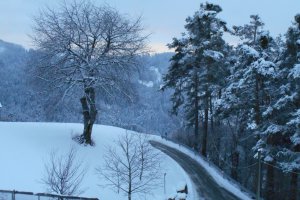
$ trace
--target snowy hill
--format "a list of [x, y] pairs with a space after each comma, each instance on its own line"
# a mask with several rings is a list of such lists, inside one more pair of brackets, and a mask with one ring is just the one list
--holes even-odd
[[[103, 154], [107, 146], [112, 144], [120, 135], [125, 134], [126, 130], [119, 128], [109, 126], [95, 125], [93, 135], [96, 146], [92, 147], [88, 147], [80, 146], [71, 139], [73, 135], [81, 133], [82, 128], [82, 124], [46, 123], [22, 123], [0, 122], [0, 139], [2, 143], [0, 147], [0, 157], [1, 161], [0, 170], [0, 189], [11, 190], [16, 190], [34, 192], [45, 192], [45, 186], [41, 184], [41, 180], [44, 174], [44, 165], [48, 160], [50, 152], [54, 150], [59, 152], [66, 153], [72, 147], [76, 148], [78, 157], [77, 158], [82, 161], [88, 170], [83, 183], [84, 193], [80, 196], [95, 197], [105, 200], [122, 200], [125, 198], [123, 195], [114, 193], [110, 188], [101, 186], [106, 184], [104, 180], [100, 180], [96, 173], [95, 168], [103, 165]], [[183, 183], [187, 183], [191, 187], [189, 179], [183, 170], [178, 166], [176, 162], [166, 156], [163, 155], [161, 170], [166, 174], [166, 194], [174, 193], [177, 186]], [[152, 194], [143, 199], [164, 199], [164, 192], [163, 187], [159, 186]], [[193, 194], [190, 194], [190, 199], [194, 199]]]
[[[34, 49], [26, 50], [22, 46], [0, 40], [0, 101], [3, 107], [0, 112], [0, 121], [14, 121], [28, 122], [32, 121], [39, 122], [81, 122], [81, 107], [80, 102], [81, 94], [80, 90], [74, 89], [62, 100], [63, 91], [57, 90], [52, 90], [47, 83], [36, 76], [38, 69], [33, 65], [36, 55]], [[166, 92], [162, 93], [159, 89], [162, 82], [162, 75], [166, 73], [172, 53], [163, 53], [152, 55], [145, 55], [140, 57], [139, 73], [132, 74], [132, 83], [133, 89], [130, 100], [118, 95], [110, 96], [105, 96], [103, 92], [99, 91], [102, 95], [97, 95], [97, 107], [102, 111], [97, 120], [103, 124], [121, 127], [141, 132], [162, 133], [166, 131], [170, 132], [178, 129], [180, 124], [178, 120], [175, 116], [170, 116], [169, 111], [171, 107], [169, 100], [170, 94]]]

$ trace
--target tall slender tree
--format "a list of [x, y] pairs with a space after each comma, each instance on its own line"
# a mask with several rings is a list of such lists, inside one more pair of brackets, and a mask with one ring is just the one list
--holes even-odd
[[[279, 63], [279, 70], [277, 78], [274, 84], [277, 88], [273, 90], [274, 99], [263, 114], [266, 122], [261, 128], [261, 138], [258, 142], [256, 148], [261, 148], [268, 166], [267, 178], [273, 180], [273, 164], [291, 174], [290, 195], [289, 199], [293, 200], [297, 199], [298, 174], [300, 169], [300, 158], [299, 154], [300, 150], [300, 74], [300, 15], [296, 15], [294, 24], [288, 29], [286, 36], [286, 42], [283, 54]], [[273, 191], [270, 184], [267, 184], [267, 199], [271, 199], [274, 197], [272, 193]]]
[[250, 23], [243, 26], [233, 26], [233, 34], [237, 36], [241, 39], [242, 43], [236, 47], [233, 59], [233, 65], [231, 69], [231, 74], [227, 79], [227, 86], [224, 91], [222, 97], [218, 103], [218, 113], [222, 119], [225, 119], [226, 123], [231, 129], [233, 141], [231, 149], [231, 158], [232, 162], [231, 167], [231, 174], [233, 178], [237, 179], [238, 174], [239, 156], [239, 139], [243, 136], [254, 134], [257, 128], [262, 122], [262, 109], [267, 105], [270, 98], [270, 88], [265, 86], [270, 83], [270, 79], [275, 75], [275, 66], [272, 55], [269, 53], [271, 48], [272, 38], [263, 29], [264, 24], [258, 15], [250, 15], [251, 20]]
[[187, 33], [183, 35], [183, 39], [174, 39], [172, 44], [168, 46], [176, 49], [176, 53], [171, 60], [171, 65], [164, 79], [165, 84], [163, 88], [174, 88], [175, 90], [172, 98], [175, 111], [182, 105], [185, 112], [186, 118], [190, 125], [194, 127], [196, 145], [197, 149], [199, 145], [198, 139], [199, 131], [199, 116], [201, 112], [204, 113], [203, 131], [201, 148], [201, 152], [205, 157], [207, 154], [207, 142], [209, 115], [209, 103], [213, 93], [219, 85], [226, 70], [221, 62], [224, 57], [224, 53], [226, 45], [225, 41], [222, 38], [223, 32], [226, 31], [226, 23], [217, 17], [217, 16], [222, 10], [220, 6], [210, 3], [200, 4], [200, 10], [196, 12], [193, 16], [186, 19], [187, 24], [185, 26]]

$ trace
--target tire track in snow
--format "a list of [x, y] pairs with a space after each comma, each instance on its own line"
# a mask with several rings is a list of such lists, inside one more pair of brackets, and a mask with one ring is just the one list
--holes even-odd
[[184, 169], [191, 179], [194, 185], [196, 191], [199, 197], [203, 197], [207, 200], [241, 200], [230, 192], [219, 186], [211, 176], [207, 173], [205, 169], [201, 166], [194, 160], [187, 155], [173, 148], [160, 143], [155, 141], [150, 141], [151, 145], [169, 156], [173, 159]]

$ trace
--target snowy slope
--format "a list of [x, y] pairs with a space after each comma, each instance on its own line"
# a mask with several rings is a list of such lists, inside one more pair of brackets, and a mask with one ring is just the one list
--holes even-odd
[[[65, 153], [73, 146], [77, 149], [79, 159], [81, 159], [88, 168], [88, 172], [84, 180], [83, 186], [86, 190], [82, 196], [91, 197], [97, 197], [103, 200], [123, 200], [124, 196], [114, 193], [110, 188], [98, 186], [105, 184], [104, 180], [100, 180], [95, 172], [95, 168], [101, 165], [103, 161], [102, 157], [105, 150], [105, 146], [113, 144], [113, 141], [117, 139], [121, 134], [126, 134], [124, 129], [109, 126], [95, 125], [93, 134], [93, 138], [96, 144], [94, 147], [84, 147], [77, 144], [71, 140], [72, 135], [79, 134], [83, 128], [81, 124], [43, 123], [14, 123], [0, 122], [0, 138], [1, 142], [0, 149], [0, 158], [1, 162], [0, 169], [0, 189], [36, 192], [46, 192], [44, 186], [39, 182], [43, 176], [44, 163], [48, 161], [49, 153], [54, 150]], [[175, 192], [177, 185], [186, 183], [191, 186], [190, 180], [183, 170], [169, 157], [163, 156], [162, 171], [167, 173], [166, 180], [166, 188], [167, 194], [171, 194]], [[163, 188], [159, 186], [153, 193], [145, 198], [133, 198], [136, 199], [164, 199]], [[189, 194], [189, 199], [198, 199], [193, 194]]]

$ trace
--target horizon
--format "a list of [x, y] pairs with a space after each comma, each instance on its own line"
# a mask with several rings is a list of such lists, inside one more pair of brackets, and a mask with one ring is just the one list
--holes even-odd
[[[115, 0], [95, 0], [94, 2], [98, 4], [107, 4], [117, 9], [122, 13], [134, 18], [141, 16], [143, 24], [145, 28], [145, 33], [150, 34], [149, 41], [149, 46], [154, 53], [169, 52], [173, 52], [165, 46], [172, 41], [172, 37], [181, 37], [181, 33], [185, 31], [184, 27], [186, 18], [193, 15], [205, 1], [196, 1], [183, 2], [179, 0], [166, 0], [162, 2], [156, 0], [149, 2], [141, 2], [138, 0], [119, 1]], [[239, 0], [233, 0], [229, 2], [225, 0], [212, 0], [208, 2], [217, 4], [221, 6], [223, 10], [218, 16], [227, 22], [228, 26], [241, 25], [249, 23], [251, 14], [258, 14], [262, 19], [265, 24], [265, 29], [269, 31], [272, 36], [284, 35], [290, 25], [291, 25], [295, 15], [300, 12], [300, 3], [296, 0], [290, 0], [289, 2], [266, 0], [262, 2], [258, 0], [254, 0], [250, 2], [244, 2], [240, 4]], [[10, 1], [0, 1], [0, 25], [7, 28], [0, 29], [0, 39], [12, 43], [18, 44], [27, 49], [33, 48], [29, 35], [33, 32], [31, 28], [33, 22], [32, 17], [37, 15], [39, 10], [47, 5], [51, 7], [56, 6], [62, 0], [54, 0], [50, 2], [46, 0], [10, 0]], [[231, 37], [225, 36], [228, 43], [236, 43]]]

